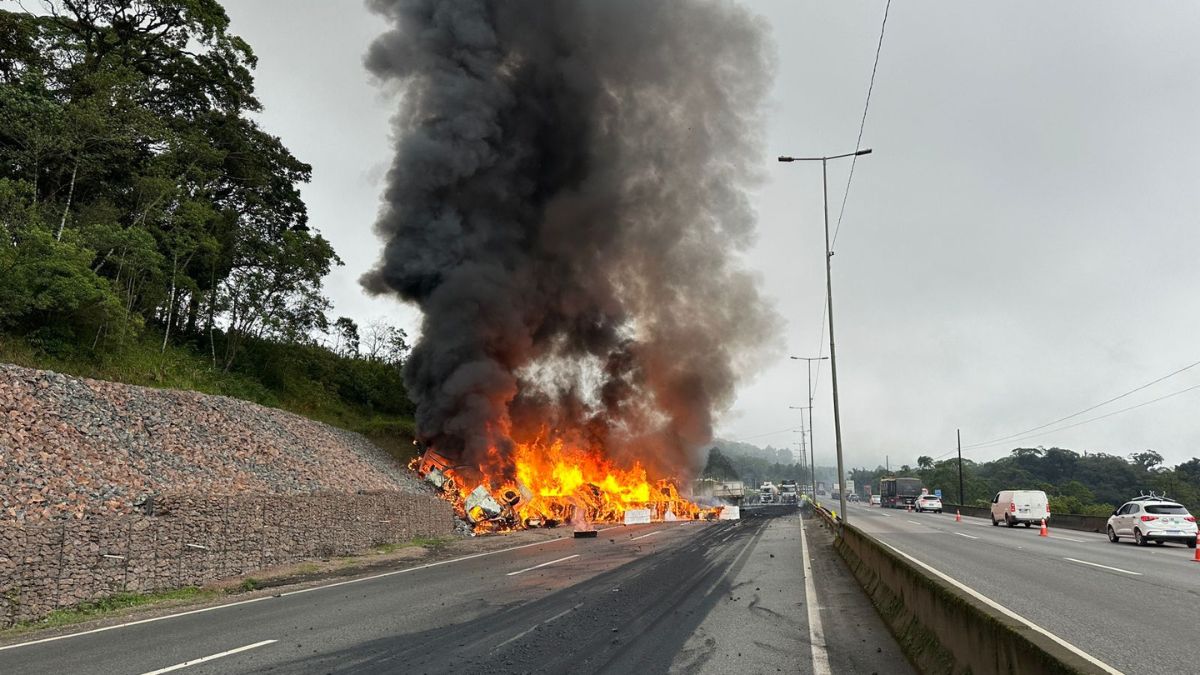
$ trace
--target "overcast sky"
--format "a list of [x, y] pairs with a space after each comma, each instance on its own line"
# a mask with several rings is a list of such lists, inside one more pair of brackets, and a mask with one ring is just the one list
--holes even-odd
[[[1015, 447], [1041, 445], [1122, 454], [1154, 448], [1172, 465], [1200, 454], [1200, 390], [1061, 432], [1051, 427], [1021, 442], [970, 448], [1066, 416], [1200, 360], [1200, 151], [1200, 4], [1089, 2], [896, 2], [891, 9], [863, 144], [875, 151], [858, 162], [833, 261], [839, 382], [846, 466], [875, 466], [889, 456], [893, 466], [953, 451], [955, 427], [962, 427], [966, 458], [992, 459]], [[820, 164], [776, 164], [777, 154], [834, 154], [853, 151], [885, 2], [755, 0], [745, 3], [769, 21], [780, 58], [763, 161], [769, 180], [754, 197], [759, 209], [759, 241], [744, 262], [761, 275], [763, 291], [786, 319], [785, 352], [741, 388], [736, 404], [720, 421], [719, 436], [784, 447], [798, 439], [796, 406], [806, 399], [804, 367], [786, 355], [818, 355], [824, 294]], [[365, 323], [379, 317], [416, 333], [418, 314], [397, 302], [364, 296], [356, 279], [379, 255], [371, 229], [391, 152], [388, 117], [396, 105], [377, 90], [362, 67], [362, 54], [385, 25], [354, 0], [227, 0], [234, 32], [248, 40], [258, 54], [257, 87], [266, 109], [261, 123], [315, 169], [303, 191], [315, 226], [329, 238], [345, 262], [326, 282], [337, 313]], [[1200, 366], [1059, 426], [1066, 426], [1200, 384]], [[833, 463], [833, 431], [828, 367], [822, 367], [815, 397], [817, 462]], [[836, 220], [850, 164], [845, 160], [830, 169], [830, 216]]]

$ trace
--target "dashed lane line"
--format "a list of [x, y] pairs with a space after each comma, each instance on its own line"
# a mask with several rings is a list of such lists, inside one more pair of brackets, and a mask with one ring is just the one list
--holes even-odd
[[144, 619], [72, 633], [8, 645], [0, 646], [0, 652], [8, 650], [88, 635], [144, 624], [197, 614], [217, 611], [234, 607], [351, 584], [418, 571], [430, 568], [531, 547], [548, 545], [566, 539], [555, 539], [529, 543], [497, 550], [478, 553], [460, 557], [343, 581], [306, 588], [275, 595], [265, 595], [251, 599]]
[[975, 540], [980, 538], [979, 537], [958, 532], [954, 532], [955, 535]]
[[506, 640], [497, 645], [493, 651], [498, 650], [506, 645], [527, 635], [531, 632], [539, 627], [550, 623], [583, 606], [583, 603], [580, 603], [536, 624]]
[[1067, 557], [1063, 559], [1073, 562], [1081, 564], [1109, 570], [1135, 576], [1141, 576], [1141, 573], [1091, 562], [1081, 560]]
[[531, 567], [520, 570], [507, 573], [506, 576], [513, 576], [541, 568], [578, 557], [581, 554], [574, 554], [569, 556], [568, 556], [536, 565]]
[[143, 673], [143, 675], [159, 675], [189, 667], [221, 658], [275, 643], [278, 640], [270, 639], [223, 652], [183, 662], [163, 668]]

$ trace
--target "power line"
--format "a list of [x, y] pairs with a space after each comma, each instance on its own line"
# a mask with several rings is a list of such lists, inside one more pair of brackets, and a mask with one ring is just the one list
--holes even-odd
[[[1198, 389], [1200, 385], [1196, 385], [1132, 406], [1040, 433], [1044, 429], [1081, 415], [1128, 396], [1200, 365], [1200, 360], [1133, 389], [1072, 414], [1048, 423], [1019, 432], [987, 441], [965, 446], [964, 449], [977, 449], [999, 445], [1011, 442], [1019, 442], [1053, 433], [1057, 433], [1149, 405]], [[936, 460], [954, 454], [955, 450], [951, 450], [934, 458]]]
[[964, 446], [965, 449], [972, 449], [1010, 440], [1033, 432], [1038, 431], [1095, 410], [1108, 404], [1124, 398], [1200, 365], [1200, 360], [1140, 386], [1074, 413], [1044, 424], [1019, 432], [989, 440]]
[[775, 431], [767, 432], [741, 438], [733, 441], [739, 443], [755, 439], [779, 434], [795, 430], [795, 425], [788, 426], [789, 427]]
[[[1187, 393], [1194, 390], [1200, 389], [1200, 383], [1159, 397], [1154, 399], [1121, 409], [1058, 428], [1045, 433], [1055, 433], [1070, 429], [1130, 411]], [[1033, 435], [1016, 439], [1017, 442], [1041, 436], [1046, 434], [1033, 434]], [[1001, 443], [996, 443], [992, 445], [997, 445]]]
[[[887, 20], [890, 9], [891, 0], [888, 0], [883, 17], [876, 51], [869, 84], [857, 138], [854, 148], [859, 149], [861, 145], [878, 66], [885, 33]], [[832, 249], [836, 244], [837, 237], [841, 226], [856, 165], [857, 154], [852, 159], [849, 173], [842, 202], [830, 247]]]

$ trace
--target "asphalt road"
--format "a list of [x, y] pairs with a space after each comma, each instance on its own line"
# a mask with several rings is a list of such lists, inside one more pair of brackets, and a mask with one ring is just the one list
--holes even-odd
[[915, 513], [853, 504], [848, 511], [849, 522], [975, 590], [1115, 668], [1128, 673], [1161, 672], [1198, 672], [1196, 646], [1197, 622], [1200, 617], [1200, 563], [1193, 562], [1194, 550], [1178, 545], [1138, 547], [1124, 540], [1114, 545], [1102, 534], [1049, 528], [1049, 537], [1039, 537], [1039, 528], [993, 527], [988, 519], [963, 517], [963, 523], [955, 522], [954, 514]]
[[[388, 573], [50, 641], [0, 648], [0, 672], [205, 673], [402, 673], [611, 672], [615, 673], [838, 672], [912, 672], [864, 597], [830, 549], [828, 535], [814, 522], [805, 523], [816, 599], [808, 596], [802, 564], [801, 521], [794, 509], [751, 510], [741, 522], [674, 523], [612, 528], [593, 539], [565, 538], [399, 570]], [[827, 647], [813, 649], [813, 625], [820, 625]]]

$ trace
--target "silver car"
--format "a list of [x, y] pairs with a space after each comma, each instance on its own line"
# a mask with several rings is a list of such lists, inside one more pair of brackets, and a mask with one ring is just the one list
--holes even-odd
[[1132, 537], [1136, 544], [1143, 546], [1152, 541], [1159, 545], [1168, 541], [1172, 541], [1184, 544], [1192, 548], [1196, 547], [1197, 529], [1196, 519], [1182, 504], [1159, 497], [1141, 497], [1127, 502], [1110, 516], [1107, 525], [1107, 534], [1110, 541], [1116, 543], [1122, 537]]

